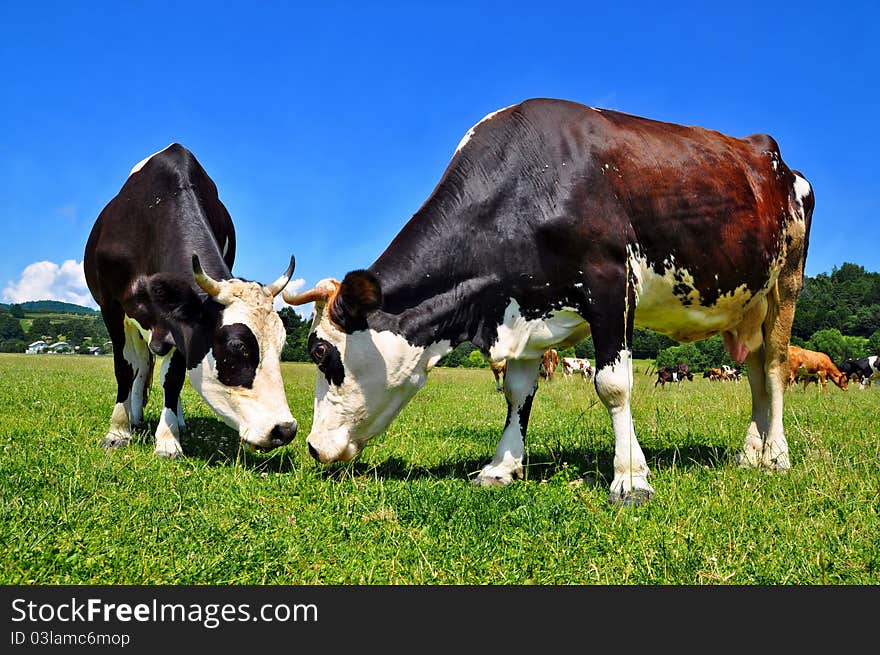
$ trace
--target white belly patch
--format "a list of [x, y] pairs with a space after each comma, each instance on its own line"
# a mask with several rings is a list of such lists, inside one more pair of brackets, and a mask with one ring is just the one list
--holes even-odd
[[[672, 258], [663, 263], [667, 266], [662, 275], [658, 275], [647, 259], [630, 251], [630, 267], [636, 279], [636, 289], [637, 303], [634, 320], [636, 326], [668, 335], [679, 341], [686, 342], [702, 339], [737, 326], [755, 300], [762, 294], [753, 294], [744, 283], [731, 292], [719, 293], [717, 300], [711, 307], [702, 306], [692, 275], [687, 269], [677, 267]], [[776, 280], [774, 275], [768, 287]]]
[[515, 299], [511, 299], [505, 311], [503, 322], [498, 326], [496, 339], [489, 351], [491, 360], [496, 361], [509, 358], [514, 359], [539, 359], [548, 347], [572, 345], [589, 336], [589, 326], [581, 315], [571, 308], [563, 308], [552, 312], [548, 318], [536, 319], [527, 319], [521, 313], [519, 304]]

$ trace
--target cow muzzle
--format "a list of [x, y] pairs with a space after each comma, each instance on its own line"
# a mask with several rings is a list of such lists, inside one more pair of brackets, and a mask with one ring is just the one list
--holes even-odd
[[346, 432], [342, 431], [336, 431], [331, 433], [318, 435], [312, 432], [307, 439], [307, 444], [310, 455], [319, 463], [326, 464], [338, 461], [350, 461], [358, 455], [361, 449], [359, 444], [350, 440]]
[[263, 452], [267, 452], [286, 445], [290, 443], [295, 438], [297, 431], [297, 423], [294, 418], [292, 421], [283, 423], [276, 424], [265, 438], [259, 442], [255, 443], [251, 442], [250, 445], [256, 450]]

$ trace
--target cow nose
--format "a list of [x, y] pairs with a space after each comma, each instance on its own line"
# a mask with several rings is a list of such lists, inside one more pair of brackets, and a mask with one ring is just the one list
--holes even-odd
[[310, 454], [315, 460], [320, 462], [319, 456], [317, 451], [311, 443], [308, 443], [308, 450]]
[[279, 445], [285, 445], [290, 443], [295, 437], [297, 430], [297, 424], [295, 420], [288, 423], [281, 423], [274, 426], [271, 432], [271, 435], [274, 441], [278, 442]]

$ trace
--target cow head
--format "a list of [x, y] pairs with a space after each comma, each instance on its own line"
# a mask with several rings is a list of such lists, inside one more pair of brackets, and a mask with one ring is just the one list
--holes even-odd
[[[290, 280], [295, 264], [293, 256], [286, 272], [269, 286], [239, 279], [216, 280], [204, 273], [195, 253], [192, 259], [194, 281], [208, 296], [200, 296], [189, 282], [178, 277], [160, 274], [152, 276], [147, 282], [149, 295], [159, 314], [157, 325], [163, 327], [185, 359], [192, 385], [210, 407], [231, 427], [237, 430], [242, 441], [252, 449], [269, 450], [289, 443], [296, 434], [297, 424], [289, 411], [280, 368], [280, 355], [286, 336], [282, 322], [273, 306], [274, 298]], [[150, 346], [157, 351], [156, 343]]]
[[378, 281], [370, 272], [361, 270], [348, 273], [341, 283], [332, 279], [322, 280], [314, 289], [295, 295], [284, 293], [285, 300], [293, 306], [315, 301], [314, 317], [308, 344], [310, 356], [318, 367], [312, 428], [307, 440], [309, 451], [319, 462], [349, 461], [358, 455], [369, 438], [382, 432], [426, 381], [427, 373], [445, 351], [442, 345], [436, 344], [427, 348], [411, 344], [399, 334], [388, 330], [378, 331], [367, 326], [367, 315], [381, 306], [382, 294]]

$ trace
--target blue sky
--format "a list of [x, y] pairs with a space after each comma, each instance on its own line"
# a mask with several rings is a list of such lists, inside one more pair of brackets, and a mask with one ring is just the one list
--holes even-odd
[[176, 141], [190, 148], [214, 180], [236, 226], [239, 248], [234, 274], [268, 283], [283, 271], [291, 253], [296, 255], [298, 285], [370, 265], [433, 190], [462, 135], [487, 113], [530, 97], [556, 97], [678, 123], [699, 125], [737, 136], [766, 131], [779, 141], [783, 159], [810, 179], [817, 197], [806, 274], [815, 275], [849, 261], [880, 272], [880, 188], [875, 160], [880, 150], [880, 58], [877, 34], [880, 3], [691, 3], [617, 2], [598, 8], [592, 2], [185, 2], [0, 2], [0, 227], [0, 301], [54, 298], [92, 304], [80, 276], [84, 245], [97, 214], [118, 191], [134, 163]]

